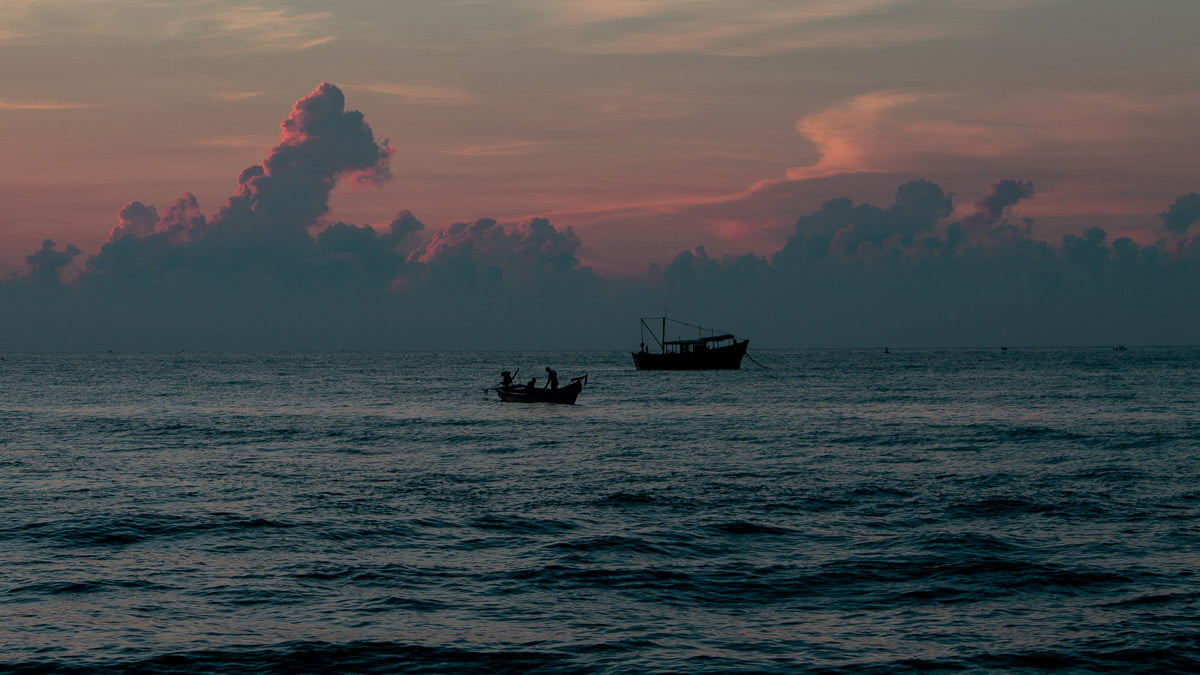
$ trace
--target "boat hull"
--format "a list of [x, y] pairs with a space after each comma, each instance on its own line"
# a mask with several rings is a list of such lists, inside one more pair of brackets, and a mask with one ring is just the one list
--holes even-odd
[[508, 402], [541, 403], [574, 404], [583, 387], [582, 381], [576, 380], [565, 386], [556, 389], [542, 388], [528, 389], [524, 386], [516, 385], [505, 387], [497, 387], [496, 391], [501, 401]]
[[743, 340], [728, 346], [708, 349], [701, 351], [674, 353], [657, 353], [645, 352], [631, 353], [636, 367], [640, 370], [705, 370], [740, 369], [742, 360], [746, 353], [749, 340]]

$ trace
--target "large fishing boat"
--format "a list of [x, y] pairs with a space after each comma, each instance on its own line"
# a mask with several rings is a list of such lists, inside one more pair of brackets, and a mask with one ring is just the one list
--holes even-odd
[[[663, 316], [659, 317], [646, 317], [641, 319], [642, 342], [640, 351], [632, 354], [635, 365], [639, 370], [687, 370], [740, 369], [742, 358], [746, 355], [749, 339], [739, 340], [734, 334], [720, 333], [691, 324]], [[668, 323], [696, 329], [697, 338], [666, 340]], [[660, 349], [656, 352], [648, 351], [645, 338], [647, 333]], [[648, 321], [659, 322], [660, 332], [657, 336]]]

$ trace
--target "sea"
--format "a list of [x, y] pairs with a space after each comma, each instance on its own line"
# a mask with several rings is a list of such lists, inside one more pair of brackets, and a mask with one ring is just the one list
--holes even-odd
[[[224, 353], [12, 353], [0, 355], [0, 673], [1114, 673], [1200, 672], [1200, 347], [754, 350], [741, 371], [637, 372], [628, 352]], [[503, 403], [489, 390], [504, 369], [542, 378], [547, 365], [567, 379], [589, 375], [577, 405]]]

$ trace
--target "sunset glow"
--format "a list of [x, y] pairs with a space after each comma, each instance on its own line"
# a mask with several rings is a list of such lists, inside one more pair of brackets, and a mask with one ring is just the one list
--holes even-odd
[[[904, 183], [930, 180], [952, 197], [953, 208], [920, 231], [945, 241], [999, 180], [1030, 181], [1037, 189], [1004, 210], [1026, 236], [1053, 249], [1091, 229], [1178, 254], [1189, 249], [1190, 225], [1165, 229], [1163, 216], [1175, 201], [1200, 189], [1200, 173], [1191, 157], [1200, 143], [1200, 96], [1191, 91], [1198, 48], [1187, 30], [1200, 11], [1182, 3], [1149, 14], [1128, 3], [1001, 1], [981, 7], [939, 0], [892, 0], [718, 3], [664, 0], [652, 2], [342, 3], [334, 7], [220, 0], [183, 4], [51, 0], [0, 5], [0, 47], [6, 63], [20, 63], [0, 99], [5, 152], [0, 167], [0, 279], [41, 273], [29, 260], [48, 240], [80, 251], [53, 263], [61, 280], [85, 279], [116, 260], [98, 254], [114, 233], [170, 234], [174, 241], [202, 241], [263, 186], [296, 177], [288, 204], [255, 203], [251, 213], [307, 218], [270, 231], [303, 233], [309, 247], [324, 229], [340, 223], [388, 236], [396, 213], [408, 211], [417, 222], [405, 253], [421, 266], [455, 240], [450, 228], [486, 221], [514, 234], [541, 218], [572, 239], [570, 259], [602, 280], [649, 281], [678, 254], [700, 247], [715, 262], [748, 254], [769, 262], [806, 233], [796, 225], [834, 199], [886, 209]], [[321, 83], [370, 138], [330, 129], [319, 139], [299, 135], [286, 118], [278, 141], [271, 136], [290, 107]], [[179, 195], [186, 195], [200, 230], [178, 224]], [[395, 271], [379, 288], [412, 289], [412, 271]], [[122, 214], [135, 202], [160, 221], [139, 225]], [[322, 148], [305, 167], [290, 150], [312, 141]], [[897, 240], [870, 234], [871, 247]], [[261, 163], [263, 178], [242, 174]]]

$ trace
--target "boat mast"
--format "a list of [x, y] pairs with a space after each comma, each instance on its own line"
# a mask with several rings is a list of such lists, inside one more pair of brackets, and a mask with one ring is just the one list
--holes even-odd
[[652, 341], [658, 343], [660, 348], [660, 353], [665, 353], [665, 346], [660, 338], [654, 334], [652, 327], [648, 323], [648, 319], [652, 319], [656, 317], [644, 317], [640, 319], [641, 338], [644, 344], [646, 334], [649, 334]]
[[665, 332], [666, 318], [664, 315], [662, 318], [662, 327], [661, 331], [662, 338], [660, 342], [662, 353], [666, 354], [665, 343]]

